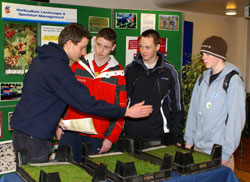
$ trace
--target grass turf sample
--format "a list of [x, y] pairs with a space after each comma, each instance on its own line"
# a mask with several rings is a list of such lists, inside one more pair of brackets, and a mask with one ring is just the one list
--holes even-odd
[[55, 172], [59, 172], [60, 177], [62, 182], [78, 182], [82, 181], [86, 182], [90, 182], [92, 181], [92, 177], [83, 169], [75, 165], [71, 164], [66, 164], [68, 165], [62, 165], [44, 166], [37, 166], [23, 165], [22, 167], [34, 180], [38, 182], [39, 181], [40, 171], [40, 170], [44, 170], [47, 173]]
[[[163, 158], [165, 153], [171, 154], [173, 157], [173, 161], [175, 156], [176, 151], [178, 151], [182, 153], [186, 153], [190, 151], [189, 150], [183, 149], [173, 145], [169, 145], [171, 146], [167, 146], [167, 147], [154, 150], [148, 151], [146, 153], [156, 156], [160, 158]], [[211, 161], [211, 156], [208, 155], [203, 153], [196, 152], [192, 152], [193, 160], [194, 160], [194, 164], [196, 164], [204, 162]]]
[[98, 164], [103, 163], [107, 165], [107, 169], [114, 173], [115, 171], [116, 164], [117, 160], [118, 160], [124, 163], [127, 162], [134, 162], [137, 173], [137, 175], [152, 173], [160, 171], [160, 166], [156, 165], [153, 164], [147, 161], [141, 160], [127, 153], [123, 153], [123, 154], [100, 157], [92, 158], [89, 159]]

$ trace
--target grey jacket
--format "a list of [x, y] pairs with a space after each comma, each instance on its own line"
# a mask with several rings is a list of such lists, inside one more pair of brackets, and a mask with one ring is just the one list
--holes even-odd
[[224, 77], [233, 70], [235, 70], [240, 73], [238, 68], [226, 61], [225, 67], [217, 78], [209, 85], [209, 80], [211, 69], [206, 70], [203, 74], [203, 79], [199, 86], [199, 77], [197, 80], [192, 95], [186, 125], [184, 140], [186, 141], [186, 145], [194, 145], [209, 155], [214, 144], [219, 144], [223, 146], [222, 153], [222, 159], [228, 161], [238, 146], [240, 141], [241, 134], [245, 124], [245, 98], [246, 96], [243, 82], [239, 75], [235, 75], [231, 78], [227, 93], [223, 88]]

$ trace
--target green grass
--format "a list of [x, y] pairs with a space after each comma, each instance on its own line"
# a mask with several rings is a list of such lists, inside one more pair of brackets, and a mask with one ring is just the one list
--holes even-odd
[[60, 177], [62, 182], [79, 182], [83, 181], [86, 182], [90, 182], [92, 181], [92, 177], [83, 169], [77, 166], [72, 164], [67, 164], [69, 165], [62, 165], [44, 166], [36, 166], [36, 167], [28, 165], [23, 165], [22, 167], [34, 180], [38, 182], [39, 181], [40, 171], [41, 170], [43, 170], [48, 173], [55, 172], [59, 172]]
[[155, 172], [160, 171], [160, 166], [152, 164], [149, 162], [142, 160], [139, 159], [127, 153], [122, 153], [124, 154], [109, 156], [95, 158], [91, 158], [89, 159], [98, 164], [103, 163], [107, 165], [108, 170], [112, 171], [110, 172], [115, 172], [115, 169], [117, 160], [119, 160], [124, 163], [127, 162], [134, 162], [136, 168], [137, 174], [138, 175], [146, 174]]
[[[165, 153], [171, 154], [173, 157], [173, 161], [175, 156], [176, 151], [183, 152], [181, 153], [185, 153], [189, 152], [189, 150], [183, 149], [173, 145], [171, 145], [169, 146], [168, 147], [154, 150], [148, 151], [146, 153], [156, 156], [160, 158], [163, 158]], [[211, 161], [211, 156], [208, 155], [203, 153], [196, 152], [192, 152], [194, 163], [195, 164], [201, 163], [204, 162]]]

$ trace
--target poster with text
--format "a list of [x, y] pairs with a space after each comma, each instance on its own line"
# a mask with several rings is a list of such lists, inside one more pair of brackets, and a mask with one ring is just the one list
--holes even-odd
[[159, 28], [157, 29], [162, 30], [175, 31], [179, 31], [179, 16], [173, 15], [159, 15]]
[[5, 23], [4, 26], [4, 62], [5, 60], [4, 66], [4, 70], [5, 74], [23, 74], [27, 72], [32, 60], [35, 56], [36, 41], [37, 31], [37, 27], [34, 25], [15, 24], [9, 23]]
[[110, 27], [109, 26], [109, 18], [101, 17], [96, 17], [90, 16], [89, 19], [89, 23], [88, 27], [90, 32], [93, 33], [98, 33], [101, 29], [106, 28]]
[[[140, 50], [140, 45], [139, 40], [140, 42], [140, 37], [134, 36], [127, 36], [126, 39], [126, 60], [125, 65], [127, 65], [131, 63], [133, 61], [137, 54]], [[160, 47], [159, 51], [160, 51], [164, 54], [165, 58], [167, 55], [168, 39], [168, 38], [161, 38]]]
[[125, 65], [127, 65], [131, 63], [134, 59], [136, 55], [139, 50], [139, 37], [135, 36], [127, 36], [126, 39], [126, 60]]
[[0, 101], [7, 101], [14, 100], [18, 100], [22, 97], [21, 96], [23, 85], [23, 83], [21, 82], [3, 82], [5, 83], [0, 83], [1, 89]]
[[142, 13], [141, 16], [141, 33], [145, 31], [146, 30], [151, 29], [155, 30], [155, 26], [156, 22], [155, 19], [156, 15], [154, 14], [148, 14]]
[[64, 28], [63, 26], [43, 26], [45, 25], [41, 26], [41, 45], [48, 44], [50, 42], [58, 43], [58, 38], [61, 32]]
[[116, 15], [116, 29], [137, 29], [137, 14], [135, 13], [127, 13], [117, 12]]

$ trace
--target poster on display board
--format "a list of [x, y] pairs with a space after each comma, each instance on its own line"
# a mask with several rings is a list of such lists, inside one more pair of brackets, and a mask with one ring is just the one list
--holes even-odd
[[109, 18], [103, 17], [98, 17], [90, 16], [89, 19], [88, 30], [92, 33], [97, 33], [103, 28], [109, 28]]
[[58, 43], [58, 38], [61, 32], [64, 28], [63, 26], [48, 26], [42, 25], [41, 28], [41, 46], [45, 44], [48, 44], [50, 42]]
[[173, 15], [159, 15], [159, 28], [157, 29], [162, 30], [175, 31], [179, 31], [179, 16]]
[[115, 17], [116, 23], [116, 29], [137, 29], [137, 13], [127, 13], [117, 12]]
[[141, 34], [146, 30], [151, 29], [155, 30], [155, 26], [156, 22], [155, 18], [156, 16], [155, 14], [151, 14], [141, 13]]
[[[140, 37], [134, 36], [127, 36], [126, 39], [126, 60], [125, 65], [127, 65], [131, 63], [134, 59], [137, 54], [140, 50], [139, 51], [140, 46], [139, 43]], [[160, 51], [164, 54], [165, 58], [167, 55], [168, 39], [168, 38], [160, 38], [161, 42], [160, 43]]]
[[23, 86], [23, 82], [2, 82], [1, 84], [0, 82], [1, 90], [0, 101], [5, 101], [20, 100]]
[[36, 56], [35, 49], [37, 45], [36, 43], [37, 29], [36, 25], [15, 24], [11, 23], [4, 23], [4, 73], [7, 74], [23, 74], [27, 72], [33, 58]]
[[63, 24], [67, 24], [73, 22], [77, 22], [77, 9], [61, 8], [50, 7], [40, 6], [29, 5], [19, 4], [12, 3], [2, 2], [2, 20], [11, 21], [23, 21], [27, 22], [46, 23]]

